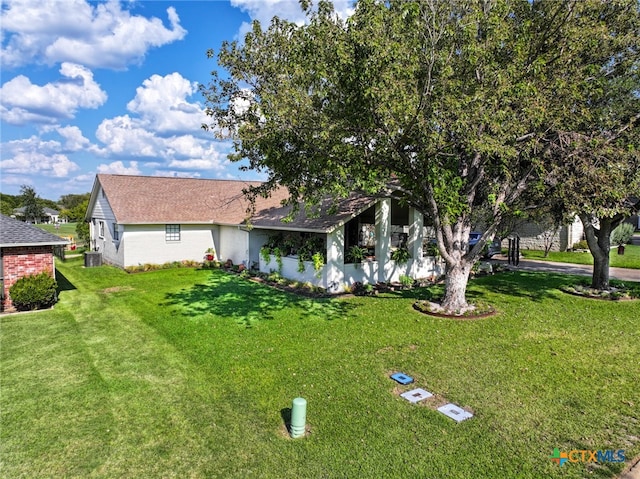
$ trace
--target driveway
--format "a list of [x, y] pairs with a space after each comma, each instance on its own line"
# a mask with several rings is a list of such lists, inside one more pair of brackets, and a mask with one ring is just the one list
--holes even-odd
[[[588, 276], [592, 276], [593, 269], [593, 265], [584, 265], [565, 263], [552, 262], [526, 259], [521, 259], [516, 269], [559, 273]], [[640, 269], [631, 269], [610, 267], [610, 278], [625, 281], [629, 281], [640, 282]], [[500, 263], [507, 264], [506, 257], [498, 256], [494, 256], [493, 260], [498, 260]]]

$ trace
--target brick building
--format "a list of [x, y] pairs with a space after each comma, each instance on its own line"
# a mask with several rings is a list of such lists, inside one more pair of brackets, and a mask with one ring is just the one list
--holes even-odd
[[2, 285], [0, 292], [0, 310], [5, 312], [14, 311], [9, 292], [10, 287], [21, 277], [32, 274], [38, 274], [44, 271], [55, 277], [55, 267], [54, 248], [66, 245], [68, 241], [33, 226], [0, 214], [0, 278]]

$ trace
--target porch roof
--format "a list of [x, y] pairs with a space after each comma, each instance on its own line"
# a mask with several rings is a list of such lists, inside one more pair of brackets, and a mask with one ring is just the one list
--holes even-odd
[[349, 197], [337, 200], [335, 211], [331, 210], [332, 200], [328, 198], [321, 202], [311, 215], [307, 215], [302, 206], [296, 218], [289, 222], [282, 221], [292, 210], [292, 206], [280, 206], [269, 208], [264, 208], [254, 214], [251, 220], [252, 227], [264, 229], [273, 229], [327, 233], [331, 232], [373, 205], [377, 200], [377, 198], [356, 193], [352, 193]]

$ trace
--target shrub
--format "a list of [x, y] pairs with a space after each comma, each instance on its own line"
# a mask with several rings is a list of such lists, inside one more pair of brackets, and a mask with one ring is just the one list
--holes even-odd
[[414, 283], [414, 279], [407, 275], [399, 275], [399, 280], [402, 286], [407, 288], [412, 286]]
[[629, 242], [633, 235], [635, 229], [633, 225], [629, 223], [620, 223], [612, 232], [610, 238], [610, 243], [613, 245], [623, 245]]
[[580, 240], [573, 245], [573, 249], [575, 250], [580, 249], [589, 249], [588, 244], [586, 240]]
[[19, 310], [23, 311], [41, 309], [52, 306], [56, 301], [56, 294], [57, 284], [54, 278], [46, 272], [35, 275], [27, 275], [17, 280], [10, 288], [10, 296], [14, 306]]
[[406, 247], [402, 247], [395, 250], [391, 253], [391, 259], [400, 265], [406, 264], [411, 257], [410, 253]]
[[347, 263], [353, 263], [358, 264], [364, 260], [366, 256], [367, 250], [357, 245], [352, 245], [348, 250], [346, 254], [345, 261]]
[[430, 242], [426, 244], [427, 245], [423, 248], [425, 256], [439, 258], [440, 256], [440, 252], [436, 243]]

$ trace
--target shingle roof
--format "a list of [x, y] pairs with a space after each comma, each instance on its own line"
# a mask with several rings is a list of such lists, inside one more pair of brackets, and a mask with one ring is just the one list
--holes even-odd
[[[242, 191], [249, 186], [258, 186], [261, 182], [164, 177], [158, 177], [99, 174], [96, 180], [102, 188], [118, 223], [123, 224], [164, 224], [177, 223], [242, 225], [247, 219], [247, 208], [249, 204]], [[283, 224], [282, 220], [289, 212], [291, 208], [282, 206], [282, 201], [288, 197], [288, 191], [284, 188], [279, 188], [268, 198], [257, 198], [255, 213], [251, 219], [252, 226], [257, 228], [294, 229], [313, 231], [330, 231], [342, 221], [351, 217], [373, 202], [372, 198], [354, 195], [340, 203], [339, 213], [329, 216], [327, 205], [323, 205], [321, 215], [316, 218], [309, 218], [302, 213], [292, 222]], [[93, 195], [97, 194], [95, 187]]]
[[[51, 215], [49, 216], [59, 215], [59, 211], [52, 209], [48, 207], [44, 207], [42, 210], [45, 215]], [[12, 210], [17, 214], [24, 215], [25, 209], [27, 208], [23, 207], [19, 207]]]
[[41, 229], [18, 220], [13, 219], [4, 215], [0, 215], [0, 247], [23, 246], [48, 245], [61, 245], [68, 244], [68, 241], [64, 239]]
[[330, 212], [332, 205], [331, 201], [327, 199], [319, 205], [317, 213], [307, 217], [303, 207], [295, 219], [290, 223], [283, 223], [282, 219], [290, 213], [291, 207], [266, 208], [256, 212], [252, 219], [252, 226], [262, 228], [303, 230], [321, 232], [330, 232], [338, 226], [343, 224], [369, 207], [376, 201], [374, 197], [354, 193], [347, 198], [339, 199], [334, 212]]
[[[248, 203], [241, 190], [252, 185], [256, 186], [261, 183], [227, 180], [212, 180], [202, 179], [99, 174], [96, 178], [104, 192], [118, 223], [123, 224], [211, 223], [216, 224], [241, 224], [246, 219]], [[267, 199], [259, 198], [259, 208], [279, 207], [282, 199], [286, 198], [286, 190], [282, 189]]]

